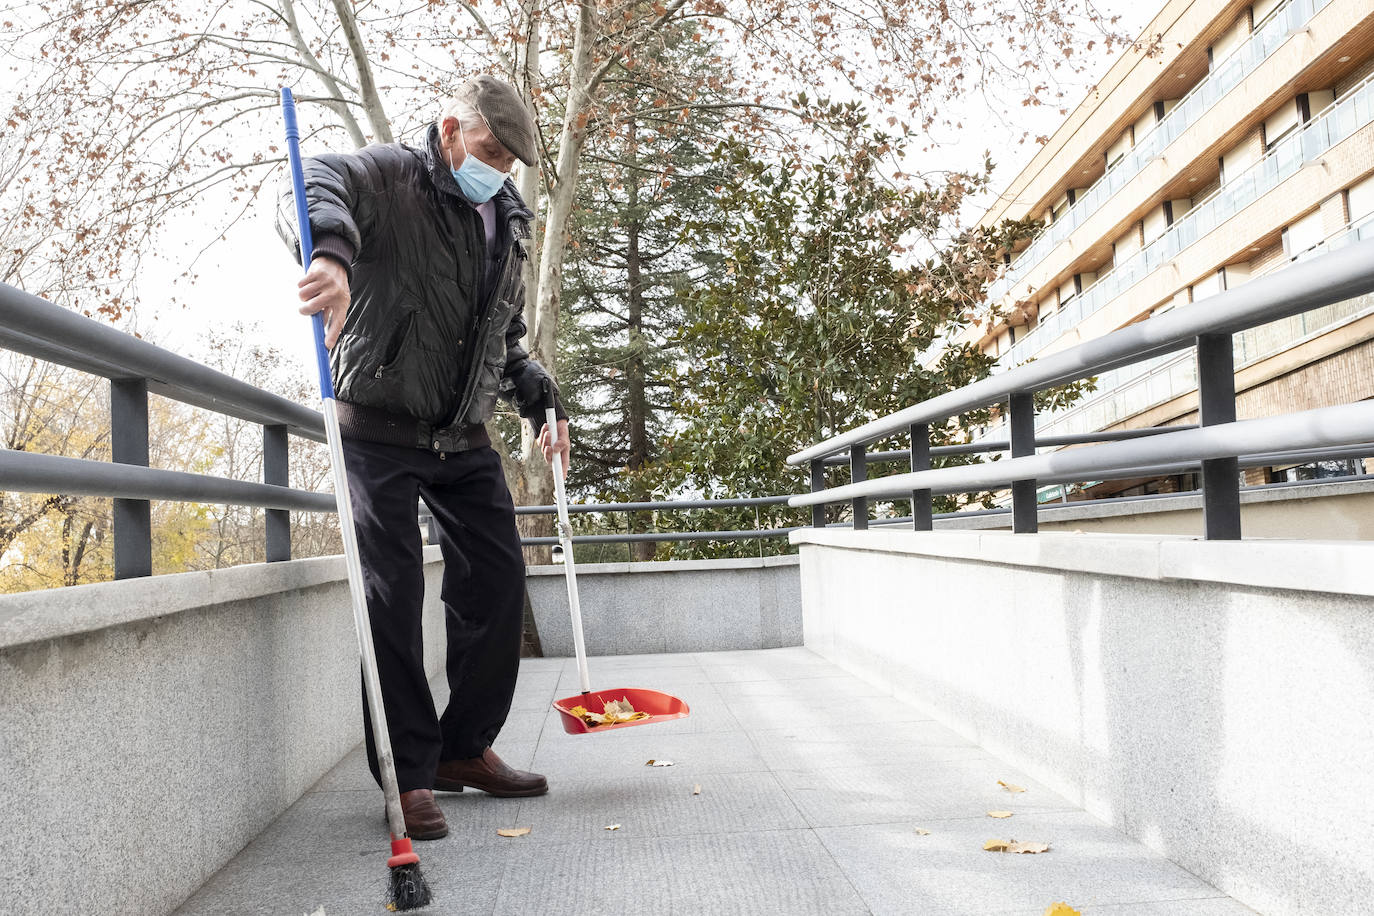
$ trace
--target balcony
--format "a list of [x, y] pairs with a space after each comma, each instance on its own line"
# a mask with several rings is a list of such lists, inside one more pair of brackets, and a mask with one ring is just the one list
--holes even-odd
[[1330, 0], [1288, 0], [1272, 11], [1254, 30], [1250, 37], [1223, 60], [1216, 63], [1205, 78], [1196, 85], [1147, 133], [1123, 157], [1118, 160], [1057, 219], [1038, 234], [1027, 248], [1018, 254], [1002, 277], [989, 286], [987, 295], [990, 302], [1001, 299], [1043, 262], [1063, 241], [1101, 209], [1123, 188], [1205, 115], [1218, 102], [1273, 55], [1275, 51], [1327, 6]]
[[1260, 160], [1194, 206], [1157, 239], [1107, 273], [1013, 344], [1000, 361], [1002, 371], [1025, 363], [1146, 278], [1175, 259], [1189, 247], [1309, 165], [1315, 164], [1332, 148], [1374, 121], [1374, 77], [1361, 82], [1300, 129], [1282, 140]]

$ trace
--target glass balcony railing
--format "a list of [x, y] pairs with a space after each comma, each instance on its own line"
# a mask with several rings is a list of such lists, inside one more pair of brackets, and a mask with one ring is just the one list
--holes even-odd
[[[1080, 434], [1105, 429], [1147, 409], [1196, 390], [1197, 382], [1195, 352], [1187, 349], [1098, 375], [1098, 390], [1083, 401], [1060, 410], [1039, 415], [1037, 419], [1037, 436]], [[1363, 314], [1374, 313], [1374, 294], [1367, 294], [1240, 332], [1232, 337], [1236, 369], [1251, 365]], [[1374, 239], [1374, 217], [1366, 216], [1361, 224], [1343, 229], [1317, 246], [1274, 268], [1279, 271], [1288, 265], [1361, 240]], [[1004, 425], [989, 430], [980, 438], [1005, 436]]]
[[1319, 157], [1335, 145], [1374, 120], [1374, 77], [1370, 77], [1351, 89], [1301, 129], [1288, 135], [1251, 167], [1214, 192], [1173, 223], [1163, 235], [1107, 273], [1056, 312], [1046, 317], [1001, 357], [999, 372], [1024, 362], [1202, 238]]
[[1270, 56], [1296, 31], [1328, 4], [1331, 0], [1289, 0], [1273, 10], [1254, 30], [1248, 40], [1220, 62], [1143, 137], [1051, 225], [1047, 227], [1016, 258], [1001, 278], [988, 287], [989, 301], [998, 300], [1040, 263], [1075, 229], [1084, 222], [1219, 101]]

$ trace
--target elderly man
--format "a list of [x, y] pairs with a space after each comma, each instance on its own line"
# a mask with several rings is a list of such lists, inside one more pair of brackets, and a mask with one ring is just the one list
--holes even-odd
[[[525, 263], [532, 215], [507, 175], [516, 160], [535, 166], [537, 127], [514, 87], [488, 75], [463, 84], [418, 148], [398, 143], [309, 158], [304, 165], [315, 258], [299, 286], [303, 314], [323, 313], [380, 678], [408, 832], [415, 839], [438, 839], [448, 831], [432, 790], [459, 791], [468, 786], [507, 798], [546, 793], [545, 777], [507, 767], [491, 749], [510, 707], [518, 666], [525, 572], [511, 498], [485, 426], [500, 395], [535, 425], [546, 459], [553, 460], [543, 413], [548, 373], [522, 348]], [[423, 668], [421, 620], [423, 586], [421, 544], [415, 511], [422, 497], [437, 523], [445, 566], [441, 595], [446, 612], [449, 703], [441, 716], [436, 713]], [[299, 249], [289, 191], [282, 197], [277, 226], [288, 243]], [[558, 448], [567, 460], [567, 416], [558, 403]], [[364, 729], [374, 778], [378, 771], [370, 726]]]

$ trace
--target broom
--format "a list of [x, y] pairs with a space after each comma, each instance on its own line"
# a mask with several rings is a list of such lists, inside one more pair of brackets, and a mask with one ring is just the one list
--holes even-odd
[[[419, 860], [407, 835], [380, 686], [368, 612], [363, 589], [363, 579], [342, 450], [328, 354], [324, 342], [324, 322], [318, 311], [312, 317], [323, 412], [358, 642], [362, 662], [365, 691], [370, 712], [391, 840], [391, 856], [388, 860], [389, 880], [386, 908], [392, 911], [407, 911], [424, 907], [432, 901], [432, 893], [419, 867]], [[293, 97], [289, 87], [280, 89], [303, 268], [309, 269], [313, 248], [299, 147], [299, 134]]]

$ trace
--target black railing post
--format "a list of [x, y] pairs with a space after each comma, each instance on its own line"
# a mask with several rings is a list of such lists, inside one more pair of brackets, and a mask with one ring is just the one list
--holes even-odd
[[[810, 462], [810, 484], [812, 493], [823, 491], [826, 487], [825, 464], [825, 457], [820, 457]], [[825, 504], [817, 504], [812, 507], [812, 527], [821, 528], [826, 527]]]
[[[867, 463], [865, 445], [859, 444], [851, 447], [850, 452], [851, 483], [857, 483], [867, 478]], [[866, 497], [861, 496], [852, 499], [852, 525], [854, 530], [866, 530], [868, 526], [868, 501]]]
[[[1199, 399], [1199, 426], [1234, 422], [1236, 418], [1233, 341], [1231, 334], [1199, 335], [1196, 345]], [[1205, 538], [1211, 540], [1241, 540], [1239, 467], [1237, 457], [1202, 460], [1202, 483]]]
[[[1009, 433], [1011, 458], [1036, 454], [1034, 400], [1032, 392], [1018, 392], [1010, 395], [1009, 404]], [[1036, 480], [1016, 480], [1011, 483], [1012, 497], [1013, 533], [1035, 533], [1038, 529]]]
[[[289, 486], [289, 452], [287, 427], [283, 425], [263, 425], [263, 483], [280, 486]], [[265, 549], [267, 562], [285, 561], [291, 559], [290, 514], [288, 510], [268, 508], [265, 512], [266, 540]]]
[[[930, 469], [930, 460], [929, 426], [925, 423], [914, 423], [909, 426], [911, 445], [910, 468], [913, 473]], [[932, 491], [928, 489], [912, 490], [912, 506], [913, 528], [917, 531], [933, 531]]]
[[[113, 462], [147, 467], [149, 459], [149, 438], [147, 380], [142, 378], [124, 378], [110, 380], [111, 404], [111, 456]], [[150, 504], [148, 500], [116, 498], [113, 502], [113, 527], [114, 573], [116, 579], [150, 576], [152, 572], [152, 558]]]

